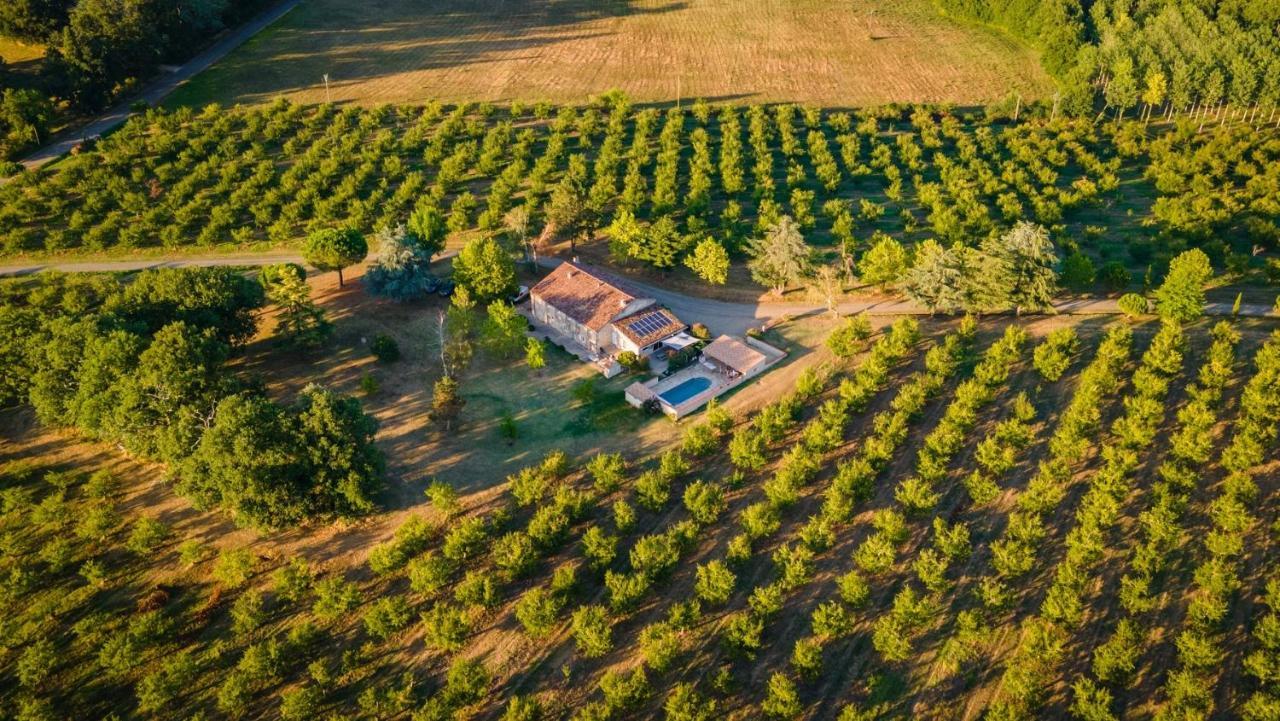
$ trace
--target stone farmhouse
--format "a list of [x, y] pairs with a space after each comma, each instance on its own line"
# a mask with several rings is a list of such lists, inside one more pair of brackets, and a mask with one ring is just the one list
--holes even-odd
[[695, 341], [684, 332], [689, 327], [670, 310], [628, 286], [626, 282], [608, 273], [575, 261], [564, 261], [530, 290], [530, 315], [552, 332], [552, 338], [583, 359], [597, 364], [606, 376], [611, 377], [622, 370], [616, 361], [617, 356], [627, 350], [646, 358], [665, 345], [674, 349]]

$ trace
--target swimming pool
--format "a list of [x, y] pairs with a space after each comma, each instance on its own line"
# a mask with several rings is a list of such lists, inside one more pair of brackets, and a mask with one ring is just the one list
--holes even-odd
[[675, 386], [659, 394], [662, 401], [672, 406], [676, 406], [709, 389], [712, 383], [709, 378], [698, 376], [686, 380]]

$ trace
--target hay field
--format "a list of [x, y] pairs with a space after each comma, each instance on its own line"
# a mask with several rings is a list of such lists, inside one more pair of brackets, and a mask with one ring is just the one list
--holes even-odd
[[939, 17], [928, 0], [557, 0], [305, 0], [297, 9], [175, 94], [171, 104], [256, 103], [282, 96], [301, 102], [325, 101], [324, 74], [330, 74], [330, 97], [334, 102], [399, 103], [428, 100], [509, 100], [575, 102], [617, 86], [639, 101], [669, 101], [678, 97], [749, 101], [793, 101], [834, 107], [900, 102], [950, 102], [970, 104], [997, 99], [1016, 89], [1028, 97], [1046, 94], [1050, 85], [1034, 53], [1006, 38]]

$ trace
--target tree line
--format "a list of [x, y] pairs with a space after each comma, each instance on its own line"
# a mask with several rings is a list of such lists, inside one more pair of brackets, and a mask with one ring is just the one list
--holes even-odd
[[1226, 106], [1233, 117], [1271, 121], [1280, 102], [1280, 3], [1275, 0], [1219, 0], [1212, 2], [1174, 0], [1134, 3], [1123, 0], [1103, 0], [1091, 3], [1080, 0], [1000, 0], [992, 3], [969, 0], [936, 0], [945, 12], [1001, 27], [1042, 50], [1045, 67], [1059, 82], [1060, 93], [1055, 102], [1059, 109], [1082, 114], [1094, 111], [1098, 105], [1120, 117], [1135, 109], [1145, 117], [1183, 113], [1220, 119]]
[[36, 83], [20, 82], [6, 75], [4, 64], [0, 61], [0, 160], [42, 143], [54, 119], [54, 105], [64, 103], [77, 112], [95, 111], [135, 89], [163, 64], [178, 64], [189, 58], [220, 31], [243, 21], [266, 5], [268, 0], [15, 0], [0, 4], [0, 34], [48, 47]]
[[269, 284], [266, 293], [259, 281], [230, 269], [186, 269], [148, 270], [131, 279], [100, 275], [42, 275], [31, 282], [4, 285], [0, 308], [0, 405], [29, 404], [43, 424], [73, 428], [88, 438], [116, 443], [134, 455], [166, 463], [178, 491], [203, 508], [221, 508], [241, 524], [263, 527], [288, 526], [311, 519], [363, 514], [373, 510], [382, 479], [383, 457], [371, 442], [378, 426], [356, 400], [312, 384], [288, 404], [270, 399], [260, 381], [239, 377], [228, 368], [228, 361], [256, 332], [255, 312], [289, 280]]

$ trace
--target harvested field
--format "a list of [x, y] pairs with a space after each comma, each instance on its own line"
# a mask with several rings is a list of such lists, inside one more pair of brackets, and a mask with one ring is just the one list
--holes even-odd
[[176, 93], [171, 104], [259, 103], [283, 96], [301, 102], [407, 103], [436, 99], [451, 101], [507, 100], [575, 102], [616, 87], [642, 102], [695, 98], [757, 102], [786, 101], [853, 107], [891, 102], [946, 102], [972, 105], [1001, 98], [1015, 90], [1030, 98], [1047, 94], [1051, 85], [1033, 53], [1005, 37], [940, 18], [927, 0], [894, 2], [811, 0], [729, 1], [723, 0], [445, 0], [426, 4], [405, 0], [351, 3], [340, 0], [307, 0], [285, 18]]

